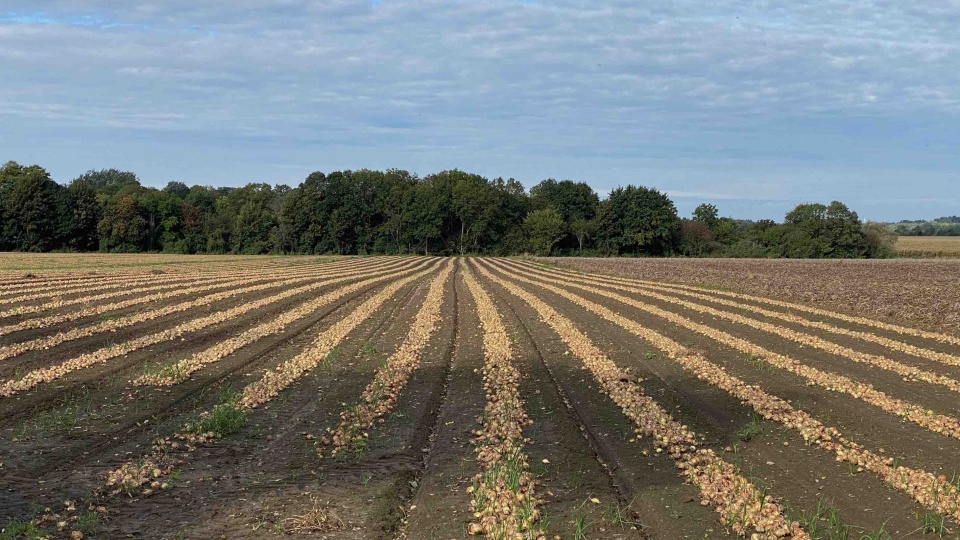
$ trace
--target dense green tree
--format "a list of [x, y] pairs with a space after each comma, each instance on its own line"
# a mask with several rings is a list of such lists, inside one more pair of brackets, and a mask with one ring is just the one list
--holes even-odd
[[180, 230], [181, 226], [183, 201], [171, 191], [163, 190], [143, 189], [138, 197], [143, 215], [147, 222], [147, 251], [161, 251], [176, 253], [184, 253], [188, 252]]
[[705, 203], [699, 205], [693, 212], [692, 216], [694, 221], [702, 223], [711, 230], [715, 230], [720, 222], [718, 209], [715, 205]]
[[408, 217], [410, 225], [407, 229], [407, 242], [421, 251], [426, 255], [431, 253], [431, 245], [436, 246], [441, 240], [445, 212], [442, 207], [440, 200], [435, 197], [435, 191], [433, 186], [424, 180], [416, 184], [405, 199], [405, 213]]
[[[737, 220], [727, 217], [718, 218], [712, 226], [708, 225], [718, 242], [724, 244], [732, 244], [749, 235], [753, 224], [742, 220]], [[759, 227], [762, 231], [764, 220], [761, 219]], [[772, 224], [772, 221], [767, 220]]]
[[565, 235], [565, 224], [561, 215], [557, 210], [551, 207], [533, 211], [525, 218], [524, 227], [528, 236], [531, 249], [537, 255], [546, 256], [551, 254], [555, 245]]
[[168, 193], [176, 197], [181, 200], [184, 200], [190, 192], [190, 189], [185, 183], [176, 181], [171, 181], [164, 187], [163, 191]]
[[89, 184], [82, 182], [72, 182], [68, 189], [70, 194], [74, 218], [73, 221], [74, 229], [71, 237], [70, 246], [77, 251], [92, 251], [99, 248], [98, 225], [102, 217], [102, 208], [95, 191]]
[[864, 236], [863, 225], [859, 218], [857, 213], [851, 210], [844, 204], [838, 201], [833, 201], [828, 205], [825, 216], [824, 232], [829, 243], [829, 251], [823, 256], [833, 258], [860, 258], [868, 255], [869, 247]]
[[418, 181], [416, 176], [406, 171], [397, 169], [389, 169], [379, 177], [375, 178], [374, 183], [371, 187], [375, 197], [373, 205], [377, 216], [372, 220], [376, 239], [373, 243], [372, 250], [377, 253], [405, 253], [410, 251], [409, 247], [405, 244], [406, 232], [411, 223], [409, 217], [406, 213], [406, 194], [412, 190]]
[[143, 217], [139, 203], [135, 195], [131, 194], [125, 194], [112, 198], [105, 206], [102, 218], [98, 226], [98, 232], [100, 240], [100, 249], [104, 251], [117, 252], [134, 252], [146, 250], [146, 240], [148, 233], [148, 221]]
[[13, 239], [15, 223], [7, 214], [6, 209], [15, 180], [15, 177], [12, 172], [14, 166], [19, 167], [19, 165], [11, 161], [0, 167], [0, 250], [8, 251], [13, 249]]
[[488, 252], [503, 255], [513, 254], [523, 250], [523, 221], [530, 211], [531, 203], [522, 185], [514, 179], [496, 178], [490, 182], [490, 197], [485, 212], [484, 236], [480, 238], [481, 244], [475, 247], [475, 251], [482, 251], [481, 246], [486, 246]]
[[135, 187], [140, 188], [140, 181], [134, 173], [115, 169], [105, 169], [98, 171], [91, 170], [85, 173], [76, 178], [73, 182], [82, 182], [87, 184], [98, 193], [109, 197], [117, 194], [125, 188]]
[[[554, 208], [560, 213], [565, 224], [567, 232], [558, 244], [563, 248], [582, 250], [587, 239], [593, 237], [589, 232], [589, 226], [585, 228], [584, 224], [591, 224], [597, 213], [599, 205], [599, 198], [595, 191], [586, 183], [569, 180], [557, 181], [553, 179], [547, 179], [534, 186], [530, 191], [531, 204], [533, 209]], [[578, 222], [579, 227], [574, 227], [574, 222]], [[579, 236], [576, 231], [580, 231]]]
[[569, 180], [557, 181], [553, 179], [546, 179], [530, 189], [530, 196], [534, 209], [552, 207], [557, 210], [566, 224], [570, 224], [577, 219], [592, 219], [596, 215], [599, 203], [599, 197], [591, 187], [584, 182], [576, 182]]
[[355, 182], [351, 171], [330, 173], [321, 185], [322, 191], [318, 209], [325, 218], [326, 225], [320, 244], [322, 252], [342, 254], [359, 252], [360, 243], [366, 235], [366, 224], [363, 219], [364, 213], [363, 194], [359, 184]]
[[852, 258], [868, 256], [869, 247], [864, 236], [862, 225], [856, 213], [840, 202], [834, 201], [829, 206], [821, 204], [801, 204], [786, 214], [782, 230], [773, 232], [780, 238], [772, 243], [780, 245], [780, 256], [794, 258]]
[[207, 238], [205, 232], [206, 228], [207, 216], [201, 208], [188, 203], [184, 203], [181, 210], [182, 220], [182, 225], [180, 231], [182, 235], [186, 253], [201, 253], [205, 251], [207, 242]]
[[598, 220], [598, 244], [605, 253], [615, 255], [630, 253], [637, 255], [665, 255], [675, 252], [681, 223], [674, 204], [666, 195], [655, 189], [631, 186], [613, 190], [608, 199], [601, 204]]
[[13, 249], [21, 251], [47, 251], [63, 247], [69, 240], [74, 224], [70, 198], [67, 190], [52, 180], [46, 170], [36, 165], [24, 167], [14, 162], [9, 162], [0, 169], [0, 190], [3, 206], [3, 243], [7, 249]]
[[203, 250], [208, 253], [223, 254], [231, 252], [231, 233], [233, 226], [233, 220], [228, 216], [220, 212], [215, 212], [207, 216], [205, 224], [205, 232], [206, 242]]
[[435, 211], [428, 213], [431, 221], [439, 214], [439, 238], [442, 244], [442, 252], [450, 254], [465, 251], [472, 243], [472, 238], [483, 233], [482, 228], [486, 225], [479, 222], [481, 204], [471, 200], [472, 196], [482, 196], [478, 191], [486, 181], [482, 177], [454, 169], [425, 176], [421, 182], [426, 188], [433, 200], [431, 204]]
[[213, 213], [215, 210], [216, 200], [224, 194], [211, 187], [195, 185], [191, 187], [184, 199], [184, 203], [195, 207], [205, 214]]
[[214, 251], [228, 250], [233, 253], [242, 254], [258, 254], [271, 252], [272, 246], [271, 242], [273, 229], [276, 225], [276, 217], [271, 208], [276, 195], [270, 184], [247, 184], [249, 185], [231, 191], [216, 201], [217, 213], [221, 219], [213, 233], [212, 237], [208, 237], [208, 244], [212, 245]]
[[278, 247], [284, 252], [307, 253], [315, 253], [319, 252], [326, 225], [327, 216], [318, 211], [323, 199], [323, 189], [326, 176], [320, 172], [316, 172], [309, 175], [301, 185], [285, 198], [280, 212], [279, 223], [282, 244]]
[[460, 171], [450, 171], [455, 176], [451, 189], [451, 198], [453, 206], [453, 213], [459, 223], [459, 235], [456, 243], [459, 252], [462, 256], [467, 249], [476, 249], [478, 240], [487, 234], [490, 223], [493, 193], [487, 180], [479, 175], [468, 174]]

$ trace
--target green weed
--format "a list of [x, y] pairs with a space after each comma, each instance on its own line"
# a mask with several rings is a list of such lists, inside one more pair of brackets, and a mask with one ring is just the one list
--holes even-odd
[[738, 430], [735, 434], [740, 441], [747, 442], [751, 440], [762, 433], [762, 428], [760, 424], [760, 420], [755, 414], [750, 422]]
[[237, 432], [242, 428], [247, 416], [247, 411], [240, 407], [238, 402], [240, 395], [232, 392], [225, 392], [221, 398], [221, 402], [215, 406], [210, 412], [203, 415], [193, 425], [193, 432], [199, 434], [212, 432], [216, 437], [221, 438]]
[[17, 519], [14, 519], [7, 522], [0, 531], [0, 540], [21, 540], [25, 539], [34, 540], [40, 540], [46, 538], [51, 534], [50, 531], [40, 528], [32, 522], [28, 522]]
[[934, 512], [927, 512], [921, 518], [921, 527], [915, 532], [920, 532], [923, 534], [935, 534], [939, 537], [942, 537], [949, 533], [944, 516]]
[[85, 512], [79, 515], [78, 514], [75, 524], [75, 528], [86, 535], [90, 535], [95, 532], [99, 524], [100, 515], [95, 512]]

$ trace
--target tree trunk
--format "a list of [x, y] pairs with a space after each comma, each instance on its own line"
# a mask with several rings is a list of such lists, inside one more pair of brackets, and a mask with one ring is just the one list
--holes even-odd
[[153, 251], [153, 247], [155, 232], [155, 213], [151, 212], [150, 215], [150, 230], [148, 246], [148, 251]]

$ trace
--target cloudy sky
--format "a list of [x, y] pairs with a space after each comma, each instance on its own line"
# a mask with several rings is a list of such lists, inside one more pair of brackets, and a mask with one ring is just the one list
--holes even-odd
[[528, 187], [547, 177], [585, 180], [601, 193], [632, 182], [668, 191], [684, 215], [702, 200], [716, 202], [724, 215], [779, 219], [795, 203], [841, 199], [869, 219], [929, 218], [960, 213], [960, 0], [671, 1], [385, 0], [266, 1], [4, 0], [0, 6], [0, 159], [42, 164], [62, 183], [89, 169], [114, 167], [137, 172], [146, 184], [160, 186], [171, 180], [218, 185], [240, 185], [253, 181], [296, 184], [313, 170], [398, 167], [424, 174], [450, 168], [519, 179]]

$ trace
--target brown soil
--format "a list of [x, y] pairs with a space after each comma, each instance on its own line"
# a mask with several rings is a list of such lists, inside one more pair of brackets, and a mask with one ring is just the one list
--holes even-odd
[[[349, 334], [332, 359], [311, 371], [265, 405], [251, 412], [238, 433], [198, 446], [168, 478], [169, 488], [147, 495], [91, 497], [110, 470], [148, 454], [155, 438], [173, 433], [219, 401], [305, 349], [319, 335], [380, 290], [386, 283], [361, 290], [200, 370], [184, 383], [165, 388], [130, 386], [147, 362], [184, 358], [287, 311], [327, 289], [290, 298], [174, 341], [161, 343], [0, 400], [0, 517], [25, 520], [38, 518], [37, 508], [61, 509], [66, 498], [105, 506], [96, 525], [87, 530], [86, 538], [227, 538], [434, 539], [465, 538], [473, 516], [468, 488], [478, 471], [473, 435], [484, 413], [482, 330], [476, 308], [458, 270], [446, 284], [441, 322], [392, 410], [368, 431], [367, 447], [337, 458], [317, 459], [316, 445], [405, 339], [435, 271], [406, 286]], [[543, 284], [543, 277], [514, 264], [468, 261], [503, 319], [521, 378], [519, 391], [532, 424], [524, 428], [525, 450], [535, 480], [546, 537], [617, 539], [730, 538], [730, 531], [671, 460], [642, 435], [535, 310], [497, 283], [516, 273]], [[832, 503], [851, 527], [850, 538], [882, 528], [896, 539], [914, 534], [928, 510], [868, 472], [857, 472], [775, 422], [756, 419], [750, 407], [692, 375], [641, 338], [554, 293], [520, 281], [512, 281], [570, 318], [620, 368], [629, 370], [637, 385], [679, 421], [699, 433], [701, 442], [778, 500], [792, 516], [811, 515], [821, 500]], [[904, 464], [950, 478], [959, 472], [960, 441], [934, 433], [845, 394], [831, 392], [631, 306], [560, 281], [553, 283], [690, 347], [743, 380], [783, 398], [875, 452], [882, 452]], [[735, 323], [609, 285], [598, 288], [676, 313], [816, 367], [871, 384], [888, 394], [944, 414], [960, 416], [957, 394], [929, 384], [903, 381], [897, 375]], [[0, 363], [0, 379], [21, 370], [50, 365], [108, 344], [168, 328], [189, 318], [280, 292], [275, 288], [219, 302], [214, 305], [24, 355]], [[958, 378], [960, 369], [894, 351], [879, 345], [664, 291], [668, 295], [821, 337], [848, 347]], [[952, 345], [774, 307], [762, 307], [959, 355]], [[0, 342], [13, 343], [89, 323], [83, 320], [3, 337]], [[497, 280], [481, 277], [478, 267], [489, 269]], [[613, 272], [630, 275], [633, 262]]]
[[960, 260], [856, 260], [644, 258], [640, 259], [570, 258], [536, 258], [540, 262], [555, 264], [588, 272], [667, 282], [711, 287], [790, 301], [903, 324], [960, 333], [960, 287], [956, 278], [960, 273]]

